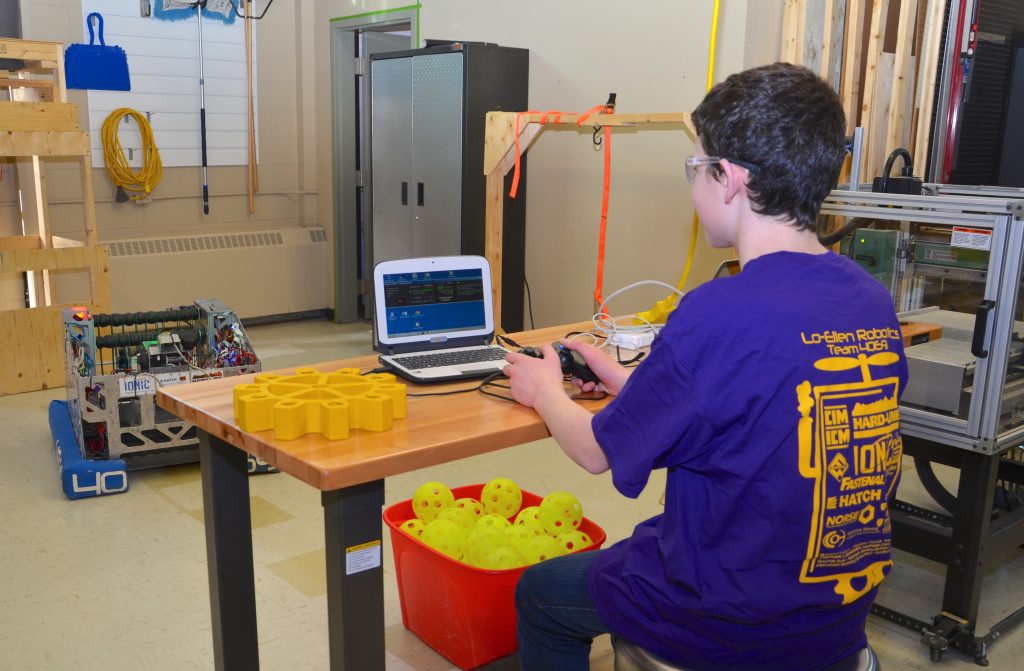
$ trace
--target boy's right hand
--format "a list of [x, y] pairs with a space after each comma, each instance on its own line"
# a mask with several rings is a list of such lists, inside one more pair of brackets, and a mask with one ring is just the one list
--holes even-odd
[[573, 378], [573, 384], [577, 386], [583, 391], [588, 392], [599, 388], [612, 395], [617, 395], [633, 370], [626, 368], [609, 357], [600, 349], [591, 345], [575, 340], [566, 339], [561, 341], [566, 348], [580, 353], [593, 373], [601, 380], [600, 384], [582, 381], [577, 378]]

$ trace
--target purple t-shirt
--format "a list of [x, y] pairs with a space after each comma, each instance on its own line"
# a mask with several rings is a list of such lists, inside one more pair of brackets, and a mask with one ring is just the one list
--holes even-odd
[[613, 632], [689, 669], [818, 670], [865, 645], [864, 624], [877, 587], [891, 566], [888, 505], [899, 477], [902, 450], [897, 403], [907, 378], [900, 328], [887, 290], [850, 260], [832, 253], [819, 255], [779, 252], [751, 260], [739, 275], [708, 282], [685, 297], [617, 398], [592, 419], [594, 432], [609, 461], [615, 487], [628, 498], [640, 495], [653, 469], [667, 468], [665, 512], [638, 525], [631, 537], [612, 546], [594, 561], [588, 585], [599, 613]]

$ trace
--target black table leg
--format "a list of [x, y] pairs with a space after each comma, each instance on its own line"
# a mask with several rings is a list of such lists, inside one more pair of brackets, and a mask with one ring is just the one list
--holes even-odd
[[382, 479], [333, 491], [322, 492], [322, 503], [324, 508], [330, 662], [331, 671], [384, 671], [385, 665], [382, 547], [382, 508], [384, 501], [384, 483]]
[[248, 462], [246, 453], [203, 431], [198, 431], [203, 496], [215, 668], [219, 671], [259, 669], [259, 664], [248, 474]]

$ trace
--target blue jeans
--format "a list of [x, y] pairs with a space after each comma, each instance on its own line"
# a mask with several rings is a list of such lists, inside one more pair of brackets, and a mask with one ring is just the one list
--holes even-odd
[[601, 551], [590, 551], [551, 559], [532, 566], [525, 571], [517, 584], [515, 595], [520, 664], [523, 671], [587, 671], [589, 667], [589, 654], [594, 637], [610, 631], [599, 617], [587, 587], [588, 567]]

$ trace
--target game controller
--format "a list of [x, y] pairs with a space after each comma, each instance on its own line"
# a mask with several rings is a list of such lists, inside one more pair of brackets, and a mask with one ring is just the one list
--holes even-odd
[[[589, 367], [580, 352], [566, 348], [561, 342], [555, 341], [552, 346], [558, 356], [563, 374], [572, 376], [586, 382], [600, 383], [600, 379]], [[532, 347], [523, 347], [519, 352], [535, 358], [543, 358], [540, 348]]]

